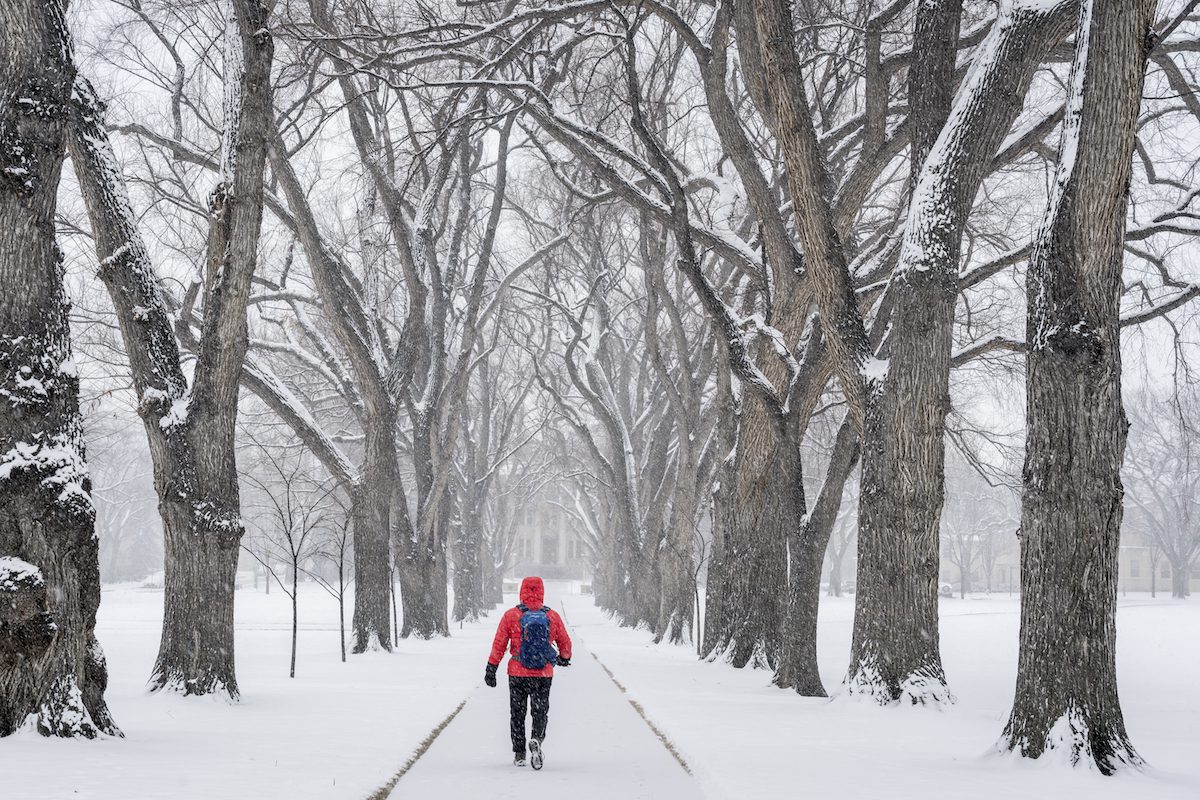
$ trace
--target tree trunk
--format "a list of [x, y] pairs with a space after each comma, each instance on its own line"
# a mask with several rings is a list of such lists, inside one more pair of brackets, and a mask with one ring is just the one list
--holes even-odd
[[415, 637], [425, 639], [449, 635], [447, 616], [447, 571], [444, 551], [439, 553], [428, 547], [411, 547], [401, 562], [399, 569], [403, 615], [401, 638]]
[[828, 576], [829, 583], [827, 593], [829, 597], [842, 597], [842, 555], [840, 551], [831, 551], [830, 556], [830, 564]]
[[722, 459], [716, 473], [716, 484], [712, 492], [710, 515], [712, 526], [712, 538], [706, 578], [703, 627], [701, 642], [701, 657], [714, 658], [723, 653], [722, 643], [728, 627], [727, 584], [729, 571], [726, 566], [726, 540], [730, 525], [730, 515], [735, 478], [734, 466], [739, 426], [738, 407], [732, 392], [730, 374], [725, 370], [718, 370], [717, 383], [719, 413], [717, 422], [718, 452]]
[[71, 357], [68, 301], [64, 289], [64, 270], [54, 234], [56, 197], [65, 151], [66, 119], [74, 70], [63, 2], [12, 1], [0, 6], [0, 173], [0, 343], [0, 510], [0, 737], [29, 725], [43, 735], [93, 738], [100, 733], [120, 735], [103, 699], [107, 676], [103, 653], [93, 631], [100, 598], [98, 551], [78, 400], [78, 378]]
[[788, 542], [795, 539], [791, 527], [799, 527], [804, 512], [799, 453], [783, 439], [779, 424], [771, 419], [764, 403], [752, 396], [745, 399], [734, 464], [722, 476], [722, 499], [726, 501], [722, 523], [718, 570], [719, 582], [714, 583], [712, 567], [709, 576], [709, 615], [706, 621], [706, 656], [724, 656], [735, 668], [750, 666], [774, 669], [780, 656], [788, 591]]
[[499, 534], [493, 531], [493, 539], [481, 542], [481, 565], [483, 570], [485, 610], [489, 611], [497, 605], [503, 602], [503, 576], [504, 568], [503, 564], [497, 562], [498, 557], [503, 561], [502, 554], [492, 549], [499, 544], [495, 537]]
[[672, 505], [667, 534], [658, 554], [660, 599], [654, 640], [681, 644], [691, 629], [694, 621], [693, 608], [695, 595], [694, 576], [694, 548], [697, 483], [699, 475], [694, 453], [688, 443], [679, 442], [677, 446], [679, 454], [678, 473], [671, 501]]
[[290, 668], [290, 677], [294, 678], [295, 674], [297, 647], [298, 631], [298, 563], [293, 557], [292, 572], [292, 591], [291, 595], [292, 615], [292, 630], [291, 645]]
[[858, 597], [847, 692], [868, 695], [885, 704], [904, 699], [913, 703], [951, 702], [940, 657], [938, 625], [939, 528], [944, 486], [944, 425], [949, 406], [949, 376], [962, 233], [976, 194], [991, 161], [1021, 109], [1024, 96], [1041, 56], [1069, 29], [1069, 15], [1054, 7], [1005, 5], [922, 168], [914, 190], [898, 266], [888, 290], [892, 301], [891, 329], [880, 349], [884, 377], [865, 417], [859, 523]]
[[1028, 272], [1027, 433], [1022, 512], [1020, 645], [1015, 700], [1000, 746], [1032, 759], [1056, 750], [1075, 764], [1095, 765], [1104, 775], [1141, 762], [1127, 735], [1118, 697], [1115, 663], [1115, 614], [1123, 491], [1120, 475], [1128, 426], [1122, 405], [1119, 312], [1128, 185], [1155, 0], [1084, 0], [1081, 9], [1055, 185]]
[[224, 693], [235, 699], [239, 696], [234, 668], [234, 591], [241, 527], [194, 525], [195, 517], [190, 514], [192, 503], [168, 503], [159, 506], [175, 506], [164, 511], [164, 618], [159, 650], [150, 682], [153, 690], [167, 690], [189, 695]]
[[413, 414], [413, 455], [418, 513], [415, 518], [409, 515], [405, 499], [401, 496], [394, 507], [398, 513], [395, 548], [400, 580], [403, 623], [400, 636], [406, 638], [413, 636], [425, 639], [449, 635], [447, 594], [448, 590], [447, 555], [446, 551], [448, 502], [446, 492], [437, 497], [434, 462], [435, 442], [435, 421], [429, 412]]
[[344, 559], [340, 559], [338, 565], [338, 593], [339, 623], [339, 633], [341, 661], [346, 662], [346, 652], [345, 609], [345, 580]]
[[780, 687], [791, 688], [803, 696], [824, 697], [826, 693], [820, 674], [817, 658], [817, 629], [820, 598], [820, 576], [829, 541], [840, 507], [845, 485], [858, 462], [858, 437], [850, 420], [845, 418], [839, 428], [825, 479], [812, 511], [806, 516], [797, 537], [791, 545], [791, 571], [783, 653], [774, 682]]
[[[354, 570], [355, 575], [354, 608], [352, 618], [352, 653], [358, 654], [370, 650], [392, 650], [391, 612], [389, 608], [392, 581], [388, 543], [388, 533], [391, 522], [392, 491], [385, 482], [390, 464], [378, 465], [368, 454], [362, 482], [351, 492], [351, 513], [353, 524]], [[390, 446], [391, 439], [389, 434], [380, 446]]]
[[1190, 567], [1187, 563], [1177, 564], [1172, 563], [1172, 597], [1180, 599], [1186, 599], [1190, 594]]
[[483, 594], [483, 572], [481, 559], [482, 547], [482, 500], [474, 490], [467, 488], [462, 493], [461, 523], [457, 525], [454, 540], [454, 570], [453, 574], [454, 598], [453, 621], [477, 621], [486, 609]]

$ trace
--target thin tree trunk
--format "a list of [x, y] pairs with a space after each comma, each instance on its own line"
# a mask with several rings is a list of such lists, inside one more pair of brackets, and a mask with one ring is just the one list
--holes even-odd
[[78, 378], [71, 357], [69, 315], [61, 254], [54, 238], [56, 197], [65, 151], [66, 122], [74, 70], [63, 1], [14, 0], [0, 5], [0, 172], [0, 342], [0, 498], [0, 737], [28, 724], [43, 735], [93, 738], [100, 733], [120, 735], [103, 698], [107, 677], [103, 653], [95, 637], [95, 619], [100, 600], [98, 552], [78, 401]]
[[1055, 185], [1028, 271], [1027, 432], [1021, 534], [1021, 621], [1017, 684], [1013, 707], [1000, 747], [1034, 759], [1055, 750], [1074, 763], [1093, 765], [1105, 774], [1142, 762], [1128, 738], [1118, 697], [1115, 662], [1115, 614], [1123, 488], [1120, 475], [1128, 426], [1122, 405], [1119, 312], [1128, 186], [1155, 0], [1084, 0], [1081, 7]]
[[347, 660], [346, 645], [345, 616], [345, 587], [344, 564], [344, 560], [339, 560], [338, 569], [338, 593], [340, 646], [341, 660], [344, 664]]
[[290, 669], [290, 677], [294, 678], [295, 674], [297, 647], [298, 629], [298, 563], [293, 557], [292, 570], [292, 591], [291, 595], [292, 615], [292, 629], [291, 646]]

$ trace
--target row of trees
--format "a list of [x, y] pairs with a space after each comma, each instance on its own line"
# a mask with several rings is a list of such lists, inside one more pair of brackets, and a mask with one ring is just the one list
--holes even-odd
[[[857, 485], [856, 620], [845, 690], [886, 704], [953, 702], [939, 653], [937, 602], [948, 440], [981, 472], [1013, 455], [994, 421], [1024, 356], [1026, 411], [1021, 527], [1023, 605], [1020, 679], [1003, 746], [1034, 757], [1056, 746], [1107, 771], [1138, 762], [1119, 715], [1113, 659], [1115, 585], [1125, 443], [1120, 332], [1175, 313], [1198, 293], [1179, 267], [1194, 228], [1193, 154], [1182, 142], [1196, 127], [1193, 4], [1075, 0], [786, 2], [782, 0], [497, 2], [457, 7], [397, 3], [113, 0], [87, 35], [81, 77], [60, 47], [62, 114], [49, 118], [41, 217], [30, 214], [19, 172], [5, 171], [11, 217], [48, 235], [58, 168], [68, 148], [84, 204], [63, 211], [65, 238], [92, 242], [108, 300], [88, 304], [90, 317], [114, 319], [128, 361], [111, 378], [131, 386], [147, 434], [164, 533], [166, 616], [152, 685], [176, 692], [235, 696], [232, 593], [244, 528], [237, 459], [239, 391], [256, 412], [240, 439], [259, 440], [271, 480], [253, 487], [258, 522], [277, 516], [292, 598], [321, 503], [345, 506], [341, 555], [353, 559], [352, 651], [392, 647], [392, 602], [399, 600], [400, 636], [437, 637], [496, 603], [522, 505], [553, 481], [594, 562], [597, 602], [666, 642], [695, 638], [702, 657], [772, 670], [779, 686], [822, 697], [815, 630], [826, 553], [843, 558], [846, 485]], [[0, 428], [15, 453], [50, 416], [14, 402]], [[19, 90], [0, 109], [0, 130], [26, 130], [30, 113]], [[26, 535], [0, 549], [48, 565]], [[44, 363], [63, 364], [65, 315]], [[21, 720], [37, 705], [32, 691], [5, 718]], [[64, 413], [78, 415], [70, 380], [61, 378]], [[36, 668], [38, 686], [78, 665]], [[50, 50], [22, 34], [31, 65]], [[5, 324], [28, 347], [27, 316]], [[61, 20], [62, 3], [52, 3], [28, 15]], [[110, 109], [82, 74], [104, 79]], [[30, 377], [16, 371], [11, 391], [30, 393]], [[303, 460], [308, 488], [291, 504]]]

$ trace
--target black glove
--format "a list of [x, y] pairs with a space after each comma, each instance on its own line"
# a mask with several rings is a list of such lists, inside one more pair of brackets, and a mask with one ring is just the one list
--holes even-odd
[[555, 665], [561, 667], [570, 667], [570, 659], [560, 655], [556, 657]]
[[497, 680], [496, 676], [498, 665], [496, 664], [488, 663], [486, 667], [484, 681], [488, 686], [493, 688], [497, 686]]

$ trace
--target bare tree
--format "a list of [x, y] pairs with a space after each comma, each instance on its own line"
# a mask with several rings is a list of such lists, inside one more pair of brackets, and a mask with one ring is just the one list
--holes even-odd
[[[1006, 548], [1006, 543], [1015, 543], [1014, 532], [1019, 525], [1011, 488], [1006, 485], [993, 485], [986, 476], [962, 457], [948, 459], [946, 478], [946, 502], [941, 519], [940, 536], [942, 555], [958, 569], [960, 597], [982, 589], [992, 591], [992, 574], [996, 560]], [[983, 588], [975, 585], [974, 577], [978, 572], [983, 578]]]
[[[238, 693], [234, 666], [233, 591], [242, 527], [234, 443], [239, 381], [248, 344], [246, 309], [257, 258], [263, 203], [263, 183], [270, 109], [273, 41], [268, 29], [272, 3], [235, 0], [226, 28], [226, 97], [220, 182], [210, 198], [210, 222], [202, 284], [195, 285], [180, 308], [163, 292], [141, 236], [104, 128], [101, 104], [85, 79], [77, 83], [69, 146], [89, 210], [101, 275], [116, 307], [150, 444], [164, 524], [166, 568], [163, 634], [151, 681], [153, 687], [187, 694]], [[190, 321], [198, 293], [203, 304], [196, 347], [197, 361], [190, 384], [182, 371], [176, 333], [191, 337]], [[185, 322], [177, 330], [172, 322], [176, 314]]]
[[331, 565], [336, 574], [336, 582], [329, 580], [320, 569], [313, 569], [309, 574], [315, 580], [337, 601], [339, 614], [339, 638], [342, 663], [346, 660], [345, 601], [350, 579], [350, 570], [352, 566], [351, 537], [351, 518], [347, 510], [339, 509], [340, 522], [323, 526], [316, 548], [316, 555]]
[[[300, 575], [312, 573], [310, 563], [319, 552], [321, 531], [328, 527], [326, 517], [332, 509], [331, 497], [338, 484], [328, 477], [315, 478], [305, 463], [305, 454], [278, 442], [264, 444], [251, 435], [258, 467], [242, 471], [243, 478], [255, 491], [257, 503], [246, 506], [257, 511], [255, 525], [263, 544], [257, 549], [243, 548], [263, 564], [271, 578], [275, 580], [291, 601], [292, 619], [291, 650], [289, 676], [295, 678], [298, 633], [299, 605], [298, 591]], [[280, 562], [286, 566], [286, 582], [277, 574], [274, 564]], [[339, 561], [339, 587], [345, 587], [340, 577], [344, 565]], [[338, 590], [339, 605], [343, 591]]]
[[1200, 510], [1197, 506], [1197, 496], [1200, 489], [1200, 463], [1196, 463], [1198, 434], [1194, 421], [1198, 410], [1195, 396], [1190, 387], [1183, 390], [1178, 404], [1160, 401], [1144, 393], [1130, 410], [1131, 424], [1129, 445], [1126, 452], [1123, 473], [1130, 516], [1125, 531], [1137, 525], [1151, 543], [1151, 589], [1154, 594], [1159, 559], [1165, 558], [1171, 569], [1171, 591], [1174, 598], [1187, 598], [1190, 593], [1191, 576], [1196, 564], [1200, 563]]

